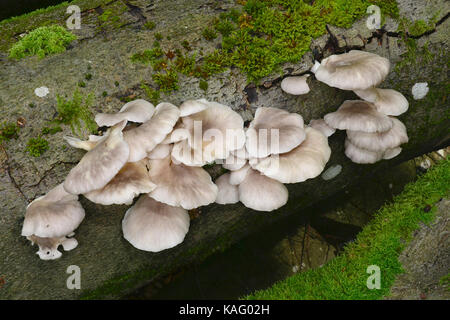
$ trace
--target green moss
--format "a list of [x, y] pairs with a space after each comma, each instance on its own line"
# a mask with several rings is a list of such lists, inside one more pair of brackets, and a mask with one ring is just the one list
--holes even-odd
[[0, 126], [0, 143], [1, 143], [8, 140], [13, 138], [17, 138], [20, 129], [17, 123], [4, 121]]
[[176, 71], [170, 69], [165, 72], [159, 72], [155, 74], [152, 75], [152, 78], [159, 87], [160, 90], [164, 92], [168, 92], [179, 89], [178, 82], [178, 75]]
[[207, 91], [208, 87], [208, 82], [205, 80], [201, 79], [199, 83], [199, 88], [204, 91]]
[[76, 36], [60, 26], [56, 25], [46, 26], [35, 29], [21, 39], [9, 50], [9, 58], [20, 59], [29, 56], [37, 55], [39, 58], [43, 58], [48, 55], [64, 52], [70, 43], [77, 38]]
[[[246, 297], [248, 299], [379, 299], [388, 294], [397, 275], [403, 272], [401, 264], [398, 259], [400, 253], [411, 239], [414, 231], [419, 227], [419, 223], [429, 223], [434, 217], [435, 207], [429, 211], [423, 209], [428, 205], [432, 206], [441, 198], [449, 195], [450, 167], [450, 157], [431, 169], [417, 181], [406, 186], [403, 192], [395, 198], [393, 202], [382, 207], [377, 213], [374, 218], [357, 237], [355, 241], [346, 246], [342, 254], [322, 267], [297, 274], [277, 283], [268, 289], [258, 291]], [[377, 265], [381, 271], [381, 290], [371, 290], [367, 288], [366, 283], [368, 276], [366, 270], [369, 265]]]
[[205, 39], [209, 41], [213, 40], [217, 38], [217, 34], [213, 29], [209, 28], [205, 28], [202, 33], [202, 35]]
[[164, 38], [163, 37], [161, 33], [157, 33], [154, 35], [156, 40], [159, 41], [160, 41]]
[[28, 141], [27, 145], [26, 150], [29, 154], [30, 155], [34, 157], [38, 157], [42, 155], [44, 152], [48, 150], [49, 146], [49, 145], [48, 141], [42, 138], [38, 137], [39, 138], [30, 138]]
[[446, 287], [447, 290], [450, 291], [450, 273], [445, 276], [444, 276], [440, 279], [439, 284], [445, 287]]
[[236, 26], [232, 22], [228, 20], [223, 20], [225, 21], [218, 20], [215, 24], [215, 29], [223, 35], [221, 36], [229, 36], [234, 29], [235, 31]]
[[55, 126], [57, 127], [46, 127], [42, 128], [42, 134], [47, 135], [45, 134], [50, 134], [52, 135], [58, 132], [62, 132], [63, 131], [61, 127], [59, 126]]
[[131, 61], [135, 63], [139, 63], [146, 64], [154, 63], [157, 59], [164, 55], [164, 54], [163, 50], [159, 47], [155, 47], [155, 48], [136, 53], [131, 56]]
[[117, 88], [119, 86], [119, 82], [117, 81], [115, 81], [114, 84]]
[[78, 86], [82, 88], [86, 87], [86, 83], [83, 81], [81, 79], [78, 83]]
[[216, 50], [204, 57], [203, 62], [200, 67], [196, 75], [200, 77], [207, 78], [214, 74], [220, 73], [226, 70], [226, 68], [229, 64], [228, 56], [220, 50]]
[[160, 97], [160, 92], [150, 87], [143, 82], [141, 84], [141, 89], [143, 89], [145, 94], [152, 104], [157, 105], [159, 101]]
[[68, 125], [70, 126], [73, 133], [81, 136], [84, 127], [89, 133], [93, 133], [98, 128], [93, 118], [92, 112], [90, 110], [90, 106], [93, 100], [93, 95], [92, 93], [85, 97], [77, 90], [75, 90], [72, 99], [67, 99], [61, 96], [57, 95], [57, 104], [56, 108], [58, 113], [58, 118], [54, 121], [57, 123]]
[[124, 13], [128, 11], [128, 7], [124, 3], [120, 1], [109, 3], [106, 10], [104, 10], [102, 14], [98, 16], [99, 23], [97, 31], [111, 30], [120, 28], [127, 22], [121, 18]]
[[186, 51], [191, 51], [192, 49], [188, 41], [187, 40], [183, 40], [181, 44]]
[[147, 21], [144, 25], [145, 28], [149, 30], [153, 30], [156, 26], [156, 24], [152, 21]]
[[192, 76], [194, 72], [195, 66], [196, 56], [195, 54], [191, 56], [185, 55], [178, 55], [174, 63], [175, 67], [176, 70], [181, 73], [190, 76]]
[[85, 75], [85, 79], [89, 81], [90, 80], [92, 79], [92, 74], [88, 73], [86, 74]]
[[108, 95], [107, 91], [103, 91], [102, 94], [103, 97], [106, 97]]

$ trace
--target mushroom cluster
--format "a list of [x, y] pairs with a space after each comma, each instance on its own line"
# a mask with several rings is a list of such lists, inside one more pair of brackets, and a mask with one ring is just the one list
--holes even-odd
[[[334, 129], [346, 130], [347, 136], [345, 143], [345, 153], [353, 162], [363, 164], [374, 163], [383, 159], [390, 159], [398, 155], [402, 150], [400, 145], [408, 142], [406, 128], [402, 122], [395, 117], [400, 115], [408, 110], [409, 103], [401, 93], [391, 89], [376, 88], [388, 75], [390, 67], [389, 60], [372, 53], [356, 50], [338, 55], [332, 55], [315, 64], [311, 70], [315, 75], [316, 79], [330, 86], [345, 90], [352, 90], [361, 100], [346, 100], [337, 111], [325, 115], [323, 119], [311, 121], [310, 125], [320, 130], [328, 136], [334, 133]], [[298, 94], [304, 92], [306, 78], [295, 78], [291, 77], [283, 79], [282, 86], [285, 92]]]
[[[78, 164], [70, 170], [65, 181], [42, 197], [33, 201], [26, 210], [22, 235], [39, 246], [38, 256], [42, 259], [58, 259], [61, 255], [58, 248], [61, 244], [66, 251], [75, 248], [78, 243], [73, 237], [74, 231], [84, 219], [84, 210], [78, 200], [79, 194], [95, 203], [103, 205], [121, 204], [132, 205], [126, 212], [122, 225], [124, 238], [140, 250], [155, 252], [174, 247], [182, 242], [189, 229], [190, 221], [188, 211], [215, 202], [223, 204], [241, 202], [247, 207], [261, 211], [272, 211], [284, 205], [288, 198], [288, 190], [282, 183], [296, 183], [315, 177], [321, 173], [331, 153], [326, 136], [312, 127], [305, 128], [301, 115], [274, 108], [259, 108], [253, 121], [245, 129], [243, 119], [230, 107], [203, 99], [186, 101], [178, 107], [169, 103], [161, 103], [155, 107], [147, 101], [139, 99], [127, 103], [115, 114], [96, 114], [95, 121], [101, 127], [109, 127], [102, 136], [91, 135], [85, 141], [72, 137], [64, 137], [70, 146], [87, 151]], [[221, 164], [231, 172], [221, 176], [214, 182], [203, 166], [215, 162]], [[134, 199], [140, 195], [139, 199], [133, 204]]]

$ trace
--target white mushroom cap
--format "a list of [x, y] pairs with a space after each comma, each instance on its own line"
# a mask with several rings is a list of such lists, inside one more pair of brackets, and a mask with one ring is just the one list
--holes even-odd
[[402, 149], [401, 147], [397, 147], [395, 148], [391, 148], [386, 150], [383, 155], [383, 159], [388, 160], [393, 158], [397, 156], [401, 153]]
[[325, 83], [330, 86], [345, 90], [362, 90], [379, 85], [386, 77], [389, 72], [390, 66], [389, 60], [385, 58], [372, 53], [356, 50], [350, 52], [338, 55], [333, 55], [323, 60], [320, 65], [313, 68], [317, 80]]
[[203, 168], [187, 166], [183, 164], [178, 165], [172, 162], [170, 157], [160, 160], [149, 160], [148, 164], [150, 168], [149, 174], [152, 180], [157, 186], [153, 191], [149, 193], [149, 196], [161, 202], [174, 206], [180, 206], [188, 210], [213, 203], [216, 199], [218, 190], [217, 186], [213, 183], [211, 177]]
[[38, 237], [33, 235], [26, 238], [31, 241], [32, 245], [36, 243], [39, 247], [39, 251], [35, 253], [43, 260], [54, 260], [59, 258], [63, 255], [58, 249], [59, 246], [62, 245], [64, 250], [68, 251], [72, 250], [78, 246], [78, 241], [74, 238], [61, 237], [51, 238], [46, 238]]
[[399, 146], [404, 143], [408, 143], [408, 138], [406, 128], [404, 124], [399, 120], [395, 118], [391, 117], [393, 123], [393, 127], [389, 130], [384, 132], [378, 133], [379, 132], [372, 133], [368, 133], [359, 131], [355, 131], [347, 130], [347, 136], [351, 143], [355, 146], [361, 149], [365, 149], [371, 151], [381, 152], [387, 149], [395, 148]]
[[272, 211], [281, 207], [287, 203], [288, 197], [288, 189], [281, 183], [268, 177], [253, 169], [249, 169], [245, 178], [239, 186], [239, 200], [247, 207], [259, 211]]
[[224, 161], [222, 165], [223, 168], [233, 171], [238, 170], [244, 166], [246, 163], [247, 165], [247, 160], [238, 157], [233, 154], [230, 154]]
[[226, 174], [221, 175], [215, 182], [218, 188], [218, 194], [216, 199], [215, 202], [219, 204], [233, 204], [239, 202], [239, 194], [238, 187], [235, 185], [230, 184], [230, 173], [226, 173]]
[[203, 99], [198, 99], [200, 100], [188, 100], [183, 102], [180, 106], [180, 117], [185, 117], [195, 113], [197, 113], [206, 109], [210, 107], [207, 100]]
[[156, 186], [151, 180], [145, 165], [144, 160], [132, 163], [127, 163], [122, 167], [118, 173], [106, 186], [101, 189], [92, 191], [83, 195], [92, 202], [104, 205], [119, 204], [125, 204], [130, 205], [135, 197], [142, 193], [148, 193], [154, 190]]
[[169, 156], [172, 150], [173, 146], [173, 144], [159, 144], [148, 154], [148, 158], [151, 160], [156, 160], [163, 159]]
[[323, 170], [331, 155], [331, 150], [329, 146], [327, 137], [317, 130], [308, 126], [306, 129], [306, 139], [302, 144], [288, 153], [277, 155], [273, 155], [255, 162], [250, 162], [252, 168], [257, 170], [269, 177], [283, 183], [296, 183], [305, 181], [305, 180], [317, 177]]
[[[188, 146], [199, 154], [192, 158], [191, 153], [186, 148], [185, 141], [181, 141], [176, 144], [172, 152], [172, 157], [176, 160], [188, 165], [200, 162], [200, 166], [219, 159], [223, 159], [227, 158], [231, 151], [242, 148], [245, 143], [245, 133], [243, 127], [243, 120], [239, 115], [229, 107], [221, 104], [204, 100], [208, 104], [208, 108], [201, 111], [182, 118], [183, 126], [189, 131]], [[182, 153], [179, 151], [183, 149]]]
[[281, 83], [281, 89], [285, 92], [289, 94], [296, 95], [302, 95], [307, 93], [311, 90], [310, 89], [306, 80], [309, 76], [309, 74], [305, 74], [307, 75], [299, 76], [293, 76], [284, 78]]
[[151, 119], [147, 121], [138, 127], [128, 130], [124, 132], [124, 138], [130, 148], [129, 162], [134, 162], [139, 161], [145, 158], [149, 152], [164, 140], [167, 135], [172, 131], [179, 117], [180, 111], [175, 105], [168, 103], [161, 103], [156, 106], [155, 111]]
[[80, 224], [84, 218], [85, 212], [78, 200], [78, 196], [67, 193], [64, 189], [61, 183], [44, 196], [36, 199], [27, 206], [22, 231], [22, 236], [35, 236], [43, 238], [59, 238], [71, 234]]
[[89, 139], [84, 141], [74, 137], [69, 136], [65, 136], [63, 137], [70, 146], [88, 151], [92, 150], [102, 139], [106, 138], [107, 134], [103, 135], [105, 136], [89, 135]]
[[285, 153], [290, 151], [299, 145], [304, 141], [305, 137], [303, 118], [298, 114], [294, 113], [290, 113], [284, 110], [268, 107], [261, 107], [256, 110], [255, 117], [249, 126], [246, 132], [247, 139], [245, 145], [250, 157], [261, 158], [266, 157], [271, 154]]
[[174, 247], [179, 244], [182, 243], [189, 229], [190, 221], [189, 215], [185, 209], [178, 207], [174, 207], [157, 201], [143, 194], [138, 200], [135, 205], [128, 209], [122, 222], [122, 228], [125, 239], [138, 249], [153, 252], [157, 252]]
[[352, 162], [362, 164], [371, 164], [381, 160], [383, 157], [383, 152], [377, 152], [359, 148], [354, 145], [347, 139], [345, 141], [345, 154]]
[[241, 168], [230, 173], [230, 178], [229, 180], [230, 184], [234, 185], [238, 185], [242, 183], [242, 182], [245, 178], [249, 169], [250, 169], [250, 165], [246, 164], [248, 165], [245, 165]]
[[94, 148], [86, 153], [80, 161], [69, 173], [64, 183], [64, 187], [67, 192], [74, 194], [82, 194], [103, 188], [119, 171], [127, 161], [129, 156], [129, 146], [124, 140], [122, 131], [127, 122], [124, 120], [113, 127], [107, 137], [99, 142]]
[[384, 132], [392, 128], [393, 124], [391, 118], [377, 111], [374, 105], [369, 102], [358, 100], [347, 100], [341, 105], [337, 111], [328, 114], [324, 116], [324, 121], [331, 127], [341, 130], [347, 130], [367, 132], [371, 133], [374, 132]]
[[309, 126], [319, 131], [325, 135], [327, 137], [329, 137], [334, 134], [336, 130], [328, 125], [327, 124], [323, 119], [312, 119], [309, 124]]
[[399, 92], [392, 89], [369, 88], [365, 90], [356, 90], [354, 91], [356, 95], [365, 100], [373, 103], [378, 111], [386, 115], [397, 116], [402, 114], [408, 110], [409, 104], [406, 98]]
[[142, 99], [137, 99], [127, 103], [121, 108], [119, 112], [114, 114], [110, 114], [100, 113], [95, 116], [95, 121], [100, 127], [105, 126], [112, 126], [124, 120], [141, 123], [145, 122], [151, 118], [154, 112], [154, 108], [153, 104]]

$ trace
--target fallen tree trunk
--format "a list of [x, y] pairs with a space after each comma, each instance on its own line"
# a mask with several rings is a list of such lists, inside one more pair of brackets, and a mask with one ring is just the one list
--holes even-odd
[[[368, 32], [362, 20], [348, 30], [330, 27], [327, 35], [313, 41], [310, 47], [315, 55], [321, 57], [355, 48], [371, 51], [386, 57], [395, 65], [404, 60], [405, 54], [411, 61], [393, 69], [382, 87], [395, 89], [403, 93], [410, 102], [410, 110], [398, 118], [407, 126], [410, 141], [398, 157], [372, 165], [356, 165], [344, 156], [344, 132], [339, 132], [329, 139], [332, 155], [327, 167], [338, 164], [344, 168], [335, 179], [325, 181], [320, 177], [298, 184], [289, 185], [289, 204], [274, 212], [266, 213], [252, 211], [241, 205], [212, 205], [200, 208], [198, 217], [192, 220], [190, 230], [184, 243], [172, 249], [157, 253], [142, 252], [132, 247], [122, 236], [121, 222], [127, 206], [102, 206], [94, 204], [82, 197], [81, 201], [86, 210], [86, 218], [76, 232], [80, 247], [54, 261], [42, 261], [35, 255], [36, 249], [20, 233], [26, 205], [35, 198], [61, 182], [84, 152], [63, 148], [62, 134], [71, 134], [67, 128], [49, 138], [50, 149], [39, 158], [32, 158], [24, 150], [28, 139], [40, 132], [46, 121], [54, 116], [55, 94], [71, 94], [77, 82], [88, 72], [94, 74], [86, 89], [95, 88], [97, 111], [117, 110], [122, 104], [118, 98], [131, 95], [137, 90], [140, 78], [145, 77], [146, 68], [130, 64], [129, 55], [146, 48], [153, 37], [140, 33], [142, 15], [157, 22], [157, 31], [163, 31], [168, 25], [167, 17], [176, 17], [180, 28], [171, 30], [171, 42], [177, 42], [187, 37], [192, 42], [212, 16], [232, 5], [227, 1], [220, 8], [208, 6], [208, 1], [191, 1], [176, 1], [141, 6], [142, 11], [130, 10], [122, 15], [129, 15], [130, 25], [113, 33], [94, 33], [92, 25], [78, 32], [81, 38], [72, 49], [64, 53], [39, 60], [31, 58], [15, 62], [6, 58], [6, 52], [1, 53], [0, 90], [0, 103], [5, 120], [24, 118], [28, 122], [17, 138], [3, 144], [0, 155], [0, 280], [0, 299], [117, 298], [146, 283], [191, 263], [200, 261], [217, 250], [222, 250], [263, 226], [290, 214], [305, 214], [307, 208], [365, 177], [406, 160], [449, 144], [448, 65], [448, 22], [445, 12], [434, 30], [416, 37], [417, 49], [408, 48], [395, 31]], [[273, 106], [302, 114], [306, 123], [336, 109], [345, 99], [355, 99], [353, 93], [335, 89], [313, 80], [310, 94], [303, 96], [290, 96], [282, 93], [279, 85], [281, 78], [267, 76], [262, 85], [247, 85], [244, 76], [237, 70], [233, 69], [213, 77], [206, 93], [198, 88], [198, 79], [181, 77], [180, 90], [161, 99], [177, 104], [186, 99], [204, 97], [230, 105], [246, 119], [250, 119], [258, 106]], [[313, 53], [307, 53], [299, 64], [283, 66], [284, 74], [302, 74], [313, 65]], [[81, 268], [81, 290], [69, 290], [66, 285], [67, 269], [72, 264]], [[410, 88], [417, 82], [427, 82], [431, 90], [423, 100], [413, 100]], [[424, 19], [424, 10], [413, 10], [420, 16], [413, 16], [405, 1], [399, 1], [400, 11], [409, 18]], [[49, 86], [51, 92], [47, 99], [34, 97], [34, 89], [43, 85]], [[425, 1], [415, 1], [414, 5], [423, 9], [426, 5]], [[112, 93], [112, 98], [102, 99], [101, 91]], [[186, 36], [185, 26], [194, 29]], [[204, 47], [211, 44], [197, 39]]]

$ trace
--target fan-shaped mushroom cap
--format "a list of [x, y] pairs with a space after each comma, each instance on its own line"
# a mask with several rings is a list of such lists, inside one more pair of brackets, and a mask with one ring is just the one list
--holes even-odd
[[102, 139], [106, 138], [106, 133], [104, 136], [90, 135], [89, 134], [89, 139], [84, 141], [74, 137], [69, 136], [65, 136], [63, 137], [67, 142], [70, 146], [88, 151], [92, 150]]
[[391, 159], [395, 157], [401, 153], [402, 149], [401, 147], [397, 147], [395, 148], [391, 148], [386, 150], [383, 155], [383, 159], [387, 160]]
[[61, 183], [44, 196], [36, 199], [28, 205], [26, 212], [21, 235], [26, 237], [34, 235], [43, 238], [59, 238], [71, 234], [77, 228], [84, 218], [85, 212], [78, 200], [78, 196], [67, 193], [64, 189]]
[[185, 117], [195, 113], [197, 113], [206, 109], [210, 107], [207, 100], [203, 99], [199, 99], [197, 100], [188, 100], [183, 102], [180, 106], [180, 117]]
[[319, 131], [325, 135], [327, 137], [328, 137], [334, 134], [336, 130], [328, 125], [327, 124], [323, 119], [312, 119], [309, 124], [309, 126]]
[[188, 210], [209, 204], [216, 200], [218, 190], [216, 185], [212, 181], [211, 177], [203, 168], [197, 167], [192, 167], [181, 164], [177, 165], [171, 161], [170, 157], [160, 160], [149, 160], [148, 164], [150, 168], [149, 174], [152, 180], [157, 186], [153, 191], [149, 193], [149, 196], [161, 202], [174, 206], [180, 206]]
[[71, 169], [64, 183], [64, 187], [67, 192], [74, 194], [82, 194], [103, 188], [119, 171], [126, 163], [129, 156], [129, 146], [124, 140], [122, 131], [126, 123], [126, 119], [113, 127], [107, 137], [99, 142], [93, 149], [87, 152], [76, 166]]
[[122, 222], [122, 228], [125, 239], [138, 249], [153, 252], [157, 252], [174, 247], [182, 242], [189, 229], [190, 221], [189, 215], [185, 209], [178, 207], [174, 207], [157, 201], [143, 194], [138, 200], [135, 205], [128, 209]]
[[403, 123], [399, 120], [395, 118], [391, 117], [393, 123], [393, 127], [389, 130], [384, 132], [378, 133], [379, 132], [372, 133], [368, 133], [359, 131], [355, 131], [347, 130], [347, 136], [351, 143], [355, 146], [361, 149], [367, 149], [365, 150], [380, 152], [389, 149], [395, 148], [399, 146], [404, 143], [408, 143], [408, 138], [406, 128]]
[[253, 169], [249, 169], [244, 180], [242, 182], [238, 187], [239, 193], [239, 200], [247, 207], [259, 211], [272, 211], [281, 207], [287, 203], [288, 197], [288, 189], [281, 183], [268, 177]]
[[218, 194], [216, 199], [215, 202], [219, 204], [233, 204], [239, 202], [239, 194], [238, 187], [235, 185], [230, 184], [230, 173], [226, 173], [226, 174], [221, 175], [215, 182], [218, 188]]
[[347, 130], [367, 132], [371, 133], [376, 132], [384, 132], [391, 129], [393, 125], [391, 118], [377, 111], [374, 105], [369, 102], [358, 100], [347, 100], [341, 105], [337, 111], [328, 114], [324, 116], [324, 121], [331, 127], [341, 130]]
[[285, 153], [290, 151], [299, 145], [304, 141], [305, 137], [303, 118], [298, 114], [294, 113], [290, 113], [284, 110], [268, 107], [261, 107], [256, 110], [255, 117], [249, 126], [246, 132], [247, 139], [245, 145], [250, 157], [261, 158], [266, 157], [271, 154]]
[[284, 78], [281, 83], [281, 89], [285, 92], [289, 94], [296, 95], [300, 95], [308, 93], [310, 89], [306, 80], [309, 76], [309, 74], [301, 76], [293, 76]]
[[145, 158], [149, 152], [164, 140], [167, 135], [172, 131], [179, 117], [180, 111], [175, 105], [168, 103], [161, 103], [156, 106], [155, 111], [151, 119], [147, 121], [140, 126], [124, 132], [124, 138], [130, 148], [129, 162], [134, 162], [139, 161]]
[[152, 160], [156, 160], [163, 159], [169, 156], [172, 150], [173, 146], [173, 144], [159, 144], [148, 154], [148, 158]]
[[247, 160], [238, 157], [233, 154], [230, 154], [224, 161], [222, 165], [223, 168], [233, 171], [238, 170], [244, 166], [247, 162]]
[[154, 108], [153, 104], [142, 99], [137, 99], [127, 103], [121, 108], [119, 112], [114, 114], [110, 114], [100, 113], [95, 116], [95, 121], [100, 127], [105, 126], [112, 126], [124, 120], [141, 123], [145, 122], [151, 118], [154, 112]]
[[323, 170], [331, 155], [331, 150], [329, 146], [327, 137], [317, 130], [308, 126], [306, 129], [306, 139], [302, 144], [288, 153], [277, 155], [273, 155], [255, 162], [250, 162], [253, 169], [257, 170], [269, 177], [283, 183], [298, 183], [318, 176]]
[[[183, 141], [176, 143], [171, 156], [176, 160], [188, 165], [200, 162], [198, 165], [203, 165], [214, 161], [218, 159], [226, 159], [231, 151], [242, 148], [245, 142], [245, 133], [243, 127], [243, 120], [237, 113], [227, 106], [205, 100], [208, 104], [208, 108], [201, 111], [182, 118], [183, 126], [189, 131], [188, 145]], [[190, 152], [187, 146], [198, 153], [194, 158], [190, 155], [195, 152]]]
[[359, 148], [352, 144], [350, 140], [346, 139], [345, 142], [345, 153], [347, 157], [355, 163], [364, 164], [374, 163], [382, 159], [383, 157], [383, 152], [370, 151], [368, 150]]
[[230, 184], [234, 185], [238, 185], [242, 183], [242, 182], [245, 178], [249, 169], [250, 169], [250, 165], [246, 164], [241, 168], [237, 170], [230, 172], [230, 178], [229, 180]]
[[103, 188], [98, 190], [94, 190], [83, 195], [92, 202], [104, 205], [119, 204], [125, 204], [130, 205], [136, 196], [142, 193], [148, 193], [155, 189], [156, 185], [151, 180], [145, 165], [144, 160], [132, 163], [126, 163], [112, 180]]
[[392, 89], [369, 88], [365, 90], [354, 90], [355, 94], [361, 98], [369, 102], [373, 103], [377, 110], [378, 111], [386, 115], [396, 116], [400, 115], [408, 110], [409, 104], [406, 98], [399, 92]]
[[389, 72], [390, 66], [389, 60], [385, 58], [372, 53], [356, 50], [350, 52], [338, 55], [333, 55], [323, 60], [319, 66], [315, 66], [312, 70], [315, 74], [317, 80], [325, 83], [330, 86], [345, 90], [362, 90], [379, 85], [386, 77]]

